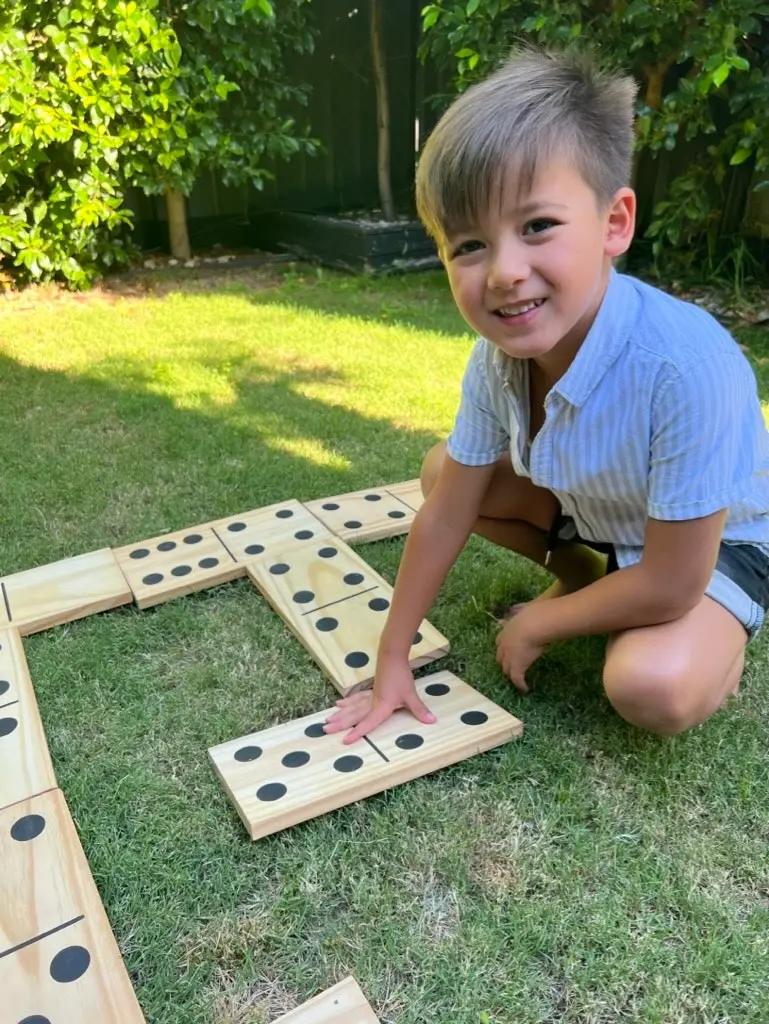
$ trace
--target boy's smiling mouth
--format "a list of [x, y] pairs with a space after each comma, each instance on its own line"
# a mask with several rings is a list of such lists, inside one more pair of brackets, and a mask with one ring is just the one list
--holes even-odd
[[501, 307], [493, 310], [494, 315], [506, 319], [514, 318], [522, 315], [542, 306], [546, 299], [540, 298]]

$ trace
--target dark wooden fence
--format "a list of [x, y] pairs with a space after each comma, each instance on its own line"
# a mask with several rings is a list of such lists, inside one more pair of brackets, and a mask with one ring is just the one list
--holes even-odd
[[[297, 60], [290, 69], [292, 77], [310, 84], [312, 90], [308, 106], [297, 111], [309, 121], [312, 135], [321, 141], [322, 151], [313, 157], [302, 155], [269, 168], [276, 176], [261, 192], [251, 187], [228, 188], [211, 172], [197, 182], [187, 205], [193, 249], [219, 242], [228, 245], [259, 246], [258, 214], [276, 211], [336, 212], [378, 207], [376, 96], [370, 48], [368, 0], [317, 0], [311, 5], [320, 30], [314, 54]], [[392, 184], [401, 211], [412, 208], [416, 151], [434, 125], [438, 113], [429, 98], [449, 89], [432, 66], [423, 67], [417, 57], [422, 0], [385, 0], [383, 18], [392, 122]], [[696, 147], [682, 146], [654, 161], [645, 155], [637, 184], [641, 230], [648, 224], [653, 205], [663, 196], [668, 182], [698, 156]], [[133, 193], [128, 200], [137, 217], [136, 238], [147, 249], [167, 247], [164, 199]], [[750, 187], [749, 168], [743, 165], [732, 177], [725, 230], [737, 231]]]

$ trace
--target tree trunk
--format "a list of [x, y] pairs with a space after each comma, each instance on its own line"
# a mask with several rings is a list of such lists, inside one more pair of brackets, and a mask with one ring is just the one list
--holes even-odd
[[185, 197], [182, 192], [172, 189], [168, 189], [165, 194], [169, 228], [169, 237], [170, 249], [172, 257], [186, 261], [191, 258], [191, 252], [188, 234], [185, 203]]
[[387, 76], [381, 25], [381, 0], [371, 0], [371, 39], [373, 63], [377, 100], [378, 140], [378, 180], [380, 199], [384, 218], [389, 221], [395, 220], [395, 207], [392, 193], [390, 151], [390, 115]]

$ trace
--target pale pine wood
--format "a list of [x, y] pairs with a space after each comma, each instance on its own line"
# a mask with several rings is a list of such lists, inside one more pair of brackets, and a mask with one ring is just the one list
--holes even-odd
[[11, 622], [24, 636], [132, 602], [132, 594], [111, 550], [101, 549], [7, 576], [0, 581], [7, 597]]
[[388, 486], [387, 490], [389, 494], [406, 504], [415, 512], [419, 510], [424, 502], [424, 497], [420, 480], [417, 478], [412, 480], [393, 485]]
[[[398, 497], [396, 488], [403, 485], [388, 485], [334, 496], [304, 503], [305, 507], [339, 537], [349, 543], [370, 541], [403, 534], [409, 532], [415, 513], [413, 507]], [[411, 489], [407, 487], [407, 493], [412, 494]]]
[[0, 580], [0, 628], [10, 625], [10, 605], [4, 583]]
[[[43, 1017], [51, 1021], [84, 1024], [142, 1024], [144, 1018], [132, 988], [61, 790], [53, 790], [0, 811], [0, 955], [0, 992], [2, 996], [2, 1019], [14, 1022]], [[56, 981], [51, 973], [73, 947], [86, 950], [91, 959], [85, 973], [69, 981]], [[38, 823], [38, 829], [32, 831], [29, 826]]]
[[[522, 723], [447, 670], [421, 679], [417, 685], [420, 696], [439, 719], [434, 725], [422, 725], [405, 709], [397, 712], [368, 738], [345, 747], [342, 734], [322, 734], [320, 727], [335, 709], [330, 709], [210, 748], [209, 757], [223, 786], [252, 839], [261, 838], [447, 766], [504, 743], [522, 734]], [[481, 724], [466, 724], [461, 717], [467, 715], [485, 717]], [[343, 771], [353, 763], [339, 758], [355, 758], [353, 770]]]
[[348, 977], [323, 993], [315, 997], [296, 1009], [281, 1017], [275, 1024], [380, 1024], [365, 996], [354, 978]]
[[[139, 608], [144, 609], [175, 598], [230, 581], [246, 574], [245, 566], [236, 562], [209, 526], [196, 526], [118, 548], [114, 552]], [[150, 582], [156, 575], [163, 578], [157, 583]], [[214, 561], [213, 565], [205, 565], [206, 560]], [[140, 557], [136, 557], [142, 552], [148, 553]], [[181, 570], [189, 570], [180, 575]]]
[[245, 563], [261, 558], [269, 558], [278, 547], [293, 544], [311, 543], [319, 539], [333, 537], [332, 532], [299, 502], [292, 499], [215, 521], [208, 524], [236, 561]]
[[[392, 587], [354, 551], [337, 537], [329, 541], [290, 546], [273, 551], [272, 558], [260, 560], [247, 566], [250, 578], [326, 673], [343, 696], [373, 683], [377, 648], [392, 597]], [[409, 661], [413, 668], [432, 662], [448, 653], [450, 642], [428, 622], [424, 620], [410, 652]], [[333, 619], [338, 625], [331, 630], [323, 629]]]
[[0, 809], [55, 787], [56, 781], [45, 735], [20, 636], [15, 628], [0, 629]]

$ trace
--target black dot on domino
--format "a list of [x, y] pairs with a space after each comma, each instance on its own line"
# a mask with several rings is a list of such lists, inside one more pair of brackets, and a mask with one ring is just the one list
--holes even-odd
[[406, 514], [404, 511], [398, 510], [393, 510], [388, 513], [388, 517], [393, 519], [397, 519], [404, 518]]
[[0, 680], [0, 696], [4, 695], [10, 688], [10, 682], [6, 680]]
[[363, 582], [364, 578], [363, 574], [357, 573], [347, 573], [343, 578], [345, 583], [349, 585], [357, 585]]
[[19, 818], [12, 826], [10, 832], [11, 838], [18, 842], [26, 842], [37, 838], [44, 830], [46, 826], [45, 820], [41, 815], [35, 814], [30, 814]]
[[310, 761], [310, 754], [305, 751], [294, 751], [287, 754], [283, 757], [281, 762], [284, 767], [291, 768], [295, 768], [302, 767]]
[[389, 608], [390, 604], [389, 600], [382, 598], [375, 598], [368, 602], [368, 608], [374, 611], [383, 611]]
[[366, 501], [373, 502], [380, 501], [382, 496], [376, 493], [366, 494], [365, 499]]
[[395, 742], [397, 747], [403, 750], [411, 750], [419, 748], [423, 744], [424, 740], [422, 736], [415, 734], [405, 734], [398, 737]]
[[282, 509], [276, 512], [276, 517], [282, 519], [287, 519], [293, 517], [294, 513], [292, 509]]
[[157, 546], [158, 551], [165, 552], [173, 550], [177, 547], [176, 542], [172, 541], [162, 541]]
[[363, 764], [362, 758], [355, 755], [346, 755], [337, 759], [333, 764], [334, 769], [341, 773], [349, 773], [357, 770], [361, 768]]
[[246, 529], [246, 523], [242, 522], [236, 522], [229, 524], [227, 528], [229, 532], [234, 532], [232, 533], [240, 532]]
[[193, 545], [202, 542], [203, 538], [200, 534], [191, 534], [183, 537], [183, 542], [188, 545]]
[[323, 617], [315, 623], [317, 629], [322, 632], [331, 632], [338, 628], [339, 624], [338, 620], [332, 617]]
[[171, 570], [171, 574], [176, 577], [182, 577], [187, 575], [192, 572], [192, 567], [188, 565], [181, 565], [175, 567]]
[[204, 569], [208, 569], [216, 567], [219, 563], [219, 559], [214, 557], [207, 557], [200, 560], [198, 564], [200, 568]]
[[304, 730], [305, 736], [311, 738], [319, 738], [325, 736], [324, 723], [318, 722], [310, 725]]
[[269, 570], [271, 574], [276, 575], [282, 575], [286, 573], [290, 570], [290, 565], [283, 563], [276, 563], [271, 566]]
[[287, 793], [287, 787], [281, 783], [268, 783], [259, 788], [256, 793], [257, 798], [264, 802], [272, 802], [280, 799]]
[[6, 717], [4, 718], [0, 718], [0, 738], [10, 735], [18, 726], [18, 719], [11, 717]]
[[152, 573], [142, 578], [142, 583], [149, 586], [159, 584], [164, 578], [163, 573]]
[[461, 716], [461, 720], [465, 725], [476, 726], [481, 725], [488, 721], [488, 716], [486, 713], [479, 711], [468, 711]]
[[417, 631], [412, 641], [413, 645], [417, 645], [422, 642], [423, 637], [421, 633]]
[[265, 549], [263, 545], [259, 544], [251, 544], [244, 549], [246, 554], [254, 555], [261, 554]]
[[309, 591], [299, 591], [293, 595], [293, 601], [299, 604], [303, 604], [312, 602], [315, 596], [313, 592]]
[[450, 692], [450, 688], [447, 684], [441, 683], [432, 683], [427, 686], [425, 690], [426, 693], [431, 696], [443, 696]]
[[322, 509], [328, 511], [334, 511], [338, 510], [340, 506], [336, 503], [330, 502], [322, 505]]
[[134, 550], [130, 552], [129, 557], [132, 559], [137, 560], [142, 559], [150, 555], [149, 549], [145, 548], [134, 549]]
[[362, 523], [357, 520], [349, 520], [344, 523], [344, 527], [350, 529], [356, 529], [361, 527]]
[[52, 1024], [49, 1018], [39, 1015], [34, 1015], [23, 1018], [25, 1019], [19, 1021], [19, 1024]]
[[334, 557], [338, 553], [336, 548], [330, 547], [325, 547], [320, 549], [318, 553], [320, 557], [325, 558], [330, 558]]
[[256, 760], [261, 756], [263, 752], [261, 748], [257, 746], [244, 746], [236, 751], [234, 755], [235, 760], [241, 763], [248, 763]]
[[61, 983], [69, 983], [77, 980], [84, 975], [90, 966], [91, 958], [90, 954], [83, 946], [71, 946], [62, 950], [54, 956], [50, 966], [50, 974], [54, 981]]
[[295, 533], [295, 539], [304, 540], [309, 540], [314, 536], [314, 532], [310, 530], [304, 529], [306, 530], [301, 530]]
[[370, 660], [369, 656], [365, 652], [357, 651], [352, 651], [345, 658], [345, 663], [348, 667], [355, 668], [361, 668], [366, 666]]

